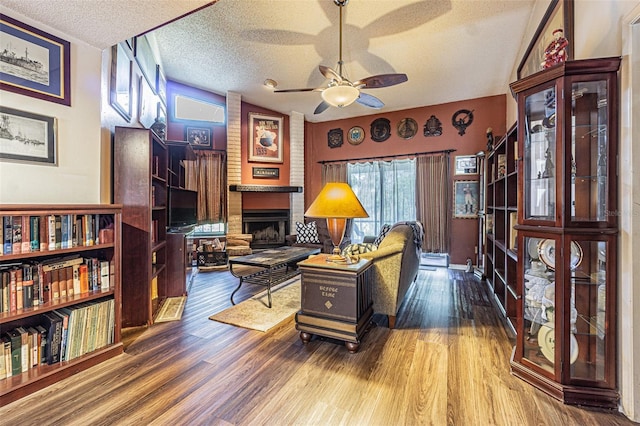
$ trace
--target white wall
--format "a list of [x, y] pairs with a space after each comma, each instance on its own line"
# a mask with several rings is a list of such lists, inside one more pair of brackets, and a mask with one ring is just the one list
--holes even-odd
[[5, 91], [0, 91], [0, 105], [57, 118], [57, 165], [44, 165], [33, 163], [19, 163], [6, 160], [0, 161], [0, 203], [100, 203], [100, 175], [101, 171], [100, 132], [101, 119], [100, 112], [101, 82], [101, 51], [53, 29], [42, 25], [5, 8], [0, 7], [1, 12], [11, 17], [68, 41], [71, 43], [71, 107]]

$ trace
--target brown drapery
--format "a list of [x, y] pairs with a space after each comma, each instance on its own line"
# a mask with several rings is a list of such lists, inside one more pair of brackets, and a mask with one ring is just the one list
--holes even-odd
[[451, 202], [449, 179], [449, 172], [450, 156], [448, 152], [442, 154], [417, 156], [416, 184], [416, 217], [424, 226], [425, 237], [422, 248], [424, 252], [439, 253], [448, 253], [450, 248], [451, 220], [449, 209]]
[[327, 182], [347, 182], [347, 162], [335, 162], [331, 163], [326, 163], [322, 165], [322, 183], [323, 187]]
[[186, 179], [186, 185], [187, 189], [198, 190], [198, 211], [197, 215], [198, 223], [209, 223], [222, 222], [226, 221], [226, 157], [224, 153], [212, 151], [201, 150], [196, 152], [196, 159], [193, 161], [185, 161]]

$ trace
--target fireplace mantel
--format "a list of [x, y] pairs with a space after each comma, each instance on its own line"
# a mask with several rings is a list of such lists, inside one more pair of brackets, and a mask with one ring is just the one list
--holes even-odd
[[287, 186], [265, 185], [257, 185], [245, 184], [243, 185], [229, 185], [229, 190], [233, 192], [258, 192], [289, 193], [299, 193], [303, 192], [303, 187], [299, 186]]

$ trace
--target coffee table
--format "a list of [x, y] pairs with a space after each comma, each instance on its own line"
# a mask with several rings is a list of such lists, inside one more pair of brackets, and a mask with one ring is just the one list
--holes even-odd
[[271, 287], [287, 280], [299, 274], [297, 266], [297, 262], [306, 259], [311, 255], [318, 254], [320, 249], [314, 249], [299, 247], [284, 246], [279, 248], [269, 249], [249, 255], [232, 258], [229, 259], [229, 267], [231, 274], [239, 279], [239, 286], [231, 293], [231, 303], [235, 305], [233, 298], [235, 294], [241, 287], [244, 282], [259, 285], [267, 287], [268, 299], [268, 307], [272, 308], [271, 293]]

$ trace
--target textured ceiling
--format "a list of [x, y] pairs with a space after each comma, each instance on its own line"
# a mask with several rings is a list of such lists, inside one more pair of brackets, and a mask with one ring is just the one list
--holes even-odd
[[[317, 87], [327, 83], [317, 69], [320, 64], [336, 68], [339, 55], [339, 8], [330, 0], [221, 0], [215, 4], [152, 31], [150, 36], [157, 46], [167, 78], [222, 94], [231, 91], [239, 92], [245, 101], [286, 114], [292, 111], [303, 112], [307, 121], [324, 121], [437, 104], [505, 93], [522, 46], [534, 0], [350, 0], [345, 8], [343, 49], [344, 73], [352, 82], [371, 75], [396, 72], [408, 74], [409, 81], [396, 86], [365, 91], [387, 104], [381, 111], [354, 104], [343, 109], [331, 108], [318, 116], [312, 113], [321, 100], [319, 92], [289, 93], [274, 93], [262, 84], [266, 78], [277, 80], [279, 89]], [[209, 2], [193, 0], [3, 0], [3, 5], [100, 48], [104, 48], [178, 17]]]

